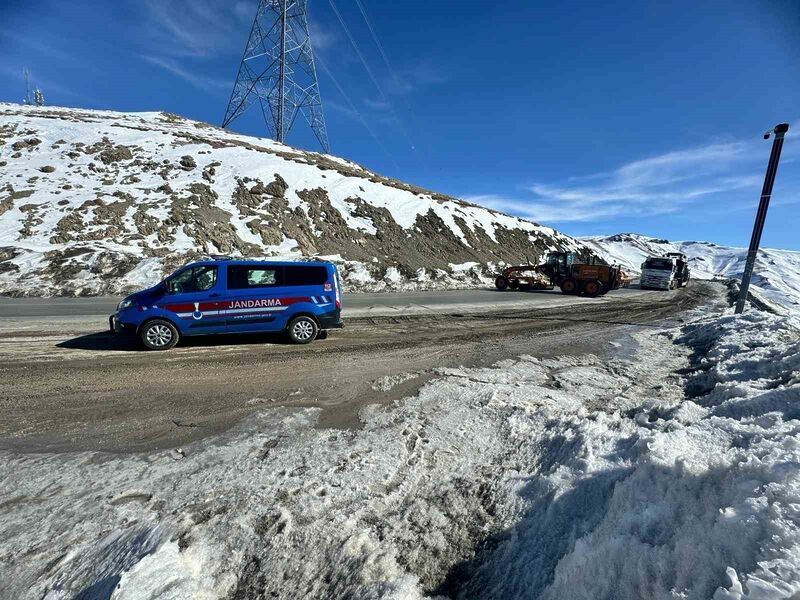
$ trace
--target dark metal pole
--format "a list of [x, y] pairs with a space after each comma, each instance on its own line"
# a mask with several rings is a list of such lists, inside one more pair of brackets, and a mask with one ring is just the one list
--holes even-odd
[[770, 133], [774, 133], [774, 140], [763, 187], [747, 257], [745, 268], [743, 273], [740, 291], [735, 311], [736, 315], [742, 313], [746, 302], [751, 278], [761, 238], [779, 162], [785, 134], [790, 126], [786, 122], [778, 125], [772, 130], [765, 134], [765, 139], [769, 138]]

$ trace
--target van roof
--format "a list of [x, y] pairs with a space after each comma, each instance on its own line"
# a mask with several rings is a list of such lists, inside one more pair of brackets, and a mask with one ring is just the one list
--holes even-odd
[[265, 260], [243, 259], [209, 259], [205, 260], [192, 261], [183, 266], [224, 265], [243, 265], [241, 266], [256, 265], [287, 266], [297, 265], [308, 266], [334, 266], [333, 263], [326, 261], [275, 261]]

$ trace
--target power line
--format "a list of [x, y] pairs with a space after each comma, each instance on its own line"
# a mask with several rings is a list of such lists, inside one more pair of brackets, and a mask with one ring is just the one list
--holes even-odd
[[[355, 0], [363, 19], [367, 26], [371, 34], [373, 40], [380, 53], [386, 67], [399, 90], [401, 87], [401, 81], [390, 61], [383, 45], [380, 40], [364, 7], [360, 0]], [[415, 129], [418, 129], [416, 121], [414, 117], [413, 111], [409, 103], [401, 92], [401, 98], [411, 116]], [[416, 149], [414, 145], [412, 143], [412, 149]]]
[[365, 59], [349, 29], [342, 17], [333, 0], [329, 0], [329, 3], [339, 22], [346, 34], [353, 48], [373, 83], [380, 93], [384, 100], [388, 102], [388, 99], [374, 74]]
[[383, 99], [396, 119], [401, 131], [413, 150], [414, 144], [407, 132], [391, 101], [386, 94], [368, 64], [365, 58], [338, 9], [335, 4], [334, 0], [329, 0], [329, 4], [343, 29], [351, 45], [358, 57], [362, 65]]
[[360, 0], [355, 0], [356, 3], [367, 26], [387, 68], [390, 72], [395, 80], [397, 80], [397, 78], [382, 44], [379, 39], [375, 30]]
[[367, 131], [376, 143], [391, 161], [395, 169], [399, 170], [399, 167], [391, 154], [387, 148], [369, 125], [350, 97], [327, 66], [320, 56], [317, 56], [316, 61], [321, 68], [333, 83], [348, 105], [351, 110]]

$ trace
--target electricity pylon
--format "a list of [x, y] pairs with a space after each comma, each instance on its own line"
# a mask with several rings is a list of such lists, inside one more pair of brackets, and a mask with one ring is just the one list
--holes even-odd
[[272, 138], [283, 143], [298, 114], [302, 114], [325, 152], [330, 151], [307, 20], [307, 0], [260, 0], [222, 125], [226, 127], [245, 111], [255, 97], [258, 101]]

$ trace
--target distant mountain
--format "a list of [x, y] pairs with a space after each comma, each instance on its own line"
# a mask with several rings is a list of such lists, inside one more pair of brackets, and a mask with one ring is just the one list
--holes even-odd
[[[637, 274], [646, 256], [662, 255], [668, 252], [682, 252], [688, 256], [693, 277], [705, 279], [720, 278], [741, 278], [745, 266], [747, 249], [729, 247], [701, 241], [670, 241], [629, 233], [603, 237], [580, 238], [582, 242], [607, 261], [620, 264]], [[751, 284], [758, 286], [770, 299], [800, 309], [800, 252], [771, 249], [761, 249], [758, 254]]]
[[347, 288], [440, 287], [476, 283], [493, 270], [496, 263], [534, 260], [551, 249], [583, 250], [581, 243], [552, 229], [373, 173], [357, 164], [332, 156], [302, 151], [265, 139], [247, 137], [167, 113], [127, 113], [0, 104], [0, 294], [118, 294], [153, 283], [182, 263], [211, 254], [253, 257], [327, 257], [339, 263]]

